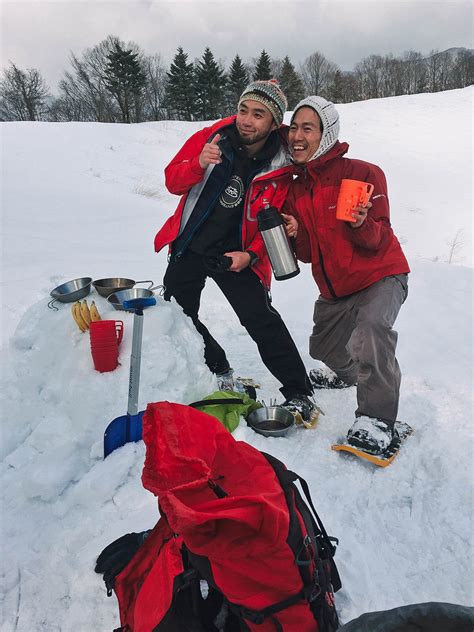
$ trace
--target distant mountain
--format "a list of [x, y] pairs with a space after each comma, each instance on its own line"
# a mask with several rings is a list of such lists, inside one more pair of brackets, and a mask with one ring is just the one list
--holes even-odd
[[456, 56], [460, 53], [465, 52], [467, 52], [471, 54], [474, 54], [474, 49], [462, 47], [452, 47], [443, 51], [436, 51], [435, 53], [431, 54], [425, 56], [424, 59], [429, 59], [433, 57], [445, 55], [447, 53], [451, 55], [452, 56]]

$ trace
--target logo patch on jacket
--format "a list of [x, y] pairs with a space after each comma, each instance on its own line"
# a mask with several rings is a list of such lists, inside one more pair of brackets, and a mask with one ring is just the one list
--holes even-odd
[[219, 200], [220, 205], [226, 208], [234, 208], [238, 206], [242, 201], [244, 194], [244, 185], [242, 179], [237, 175], [233, 175], [230, 180], [228, 184], [222, 194]]

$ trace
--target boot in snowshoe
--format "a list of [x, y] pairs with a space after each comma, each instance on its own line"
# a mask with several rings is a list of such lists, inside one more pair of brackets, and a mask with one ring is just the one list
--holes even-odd
[[314, 428], [322, 411], [308, 395], [301, 394], [297, 394], [292, 397], [285, 400], [281, 406], [286, 409], [294, 415], [296, 424], [302, 424], [307, 428]]
[[372, 454], [379, 455], [384, 453], [389, 447], [394, 439], [398, 438], [398, 434], [394, 427], [394, 424], [382, 419], [367, 417], [369, 416], [359, 416], [347, 433], [347, 443], [352, 446], [360, 449]]
[[[407, 437], [413, 433], [413, 428], [404, 422], [396, 421], [394, 424], [394, 431], [392, 440], [388, 446], [383, 452], [376, 454], [369, 452], [361, 447], [356, 447], [353, 443], [353, 438], [350, 443], [348, 437], [331, 446], [333, 450], [349, 453], [359, 458], [370, 462], [380, 467], [386, 467], [390, 465], [398, 454], [401, 444]], [[349, 432], [348, 435], [354, 427], [354, 425]]]

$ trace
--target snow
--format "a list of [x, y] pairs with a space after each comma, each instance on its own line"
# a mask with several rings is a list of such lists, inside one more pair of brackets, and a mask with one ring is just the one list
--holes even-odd
[[[178, 203], [164, 188], [163, 169], [185, 139], [203, 123], [162, 122], [133, 125], [57, 123], [2, 123], [1, 433], [2, 631], [107, 630], [119, 626], [116, 600], [107, 598], [101, 577], [93, 572], [95, 559], [104, 546], [124, 533], [149, 528], [157, 521], [156, 499], [141, 487], [144, 443], [129, 444], [102, 461], [102, 435], [108, 422], [126, 412], [132, 315], [114, 310], [94, 290], [88, 298], [95, 300], [103, 317], [124, 320], [125, 332], [120, 352], [121, 365], [114, 372], [99, 374], [93, 368], [88, 335], [77, 330], [67, 304], [55, 311], [47, 309], [50, 290], [64, 281], [87, 275], [95, 279], [118, 276], [161, 283], [166, 265], [166, 253], [153, 253], [153, 235]], [[344, 585], [336, 600], [344, 623], [364, 612], [429, 600], [472, 604], [472, 373], [472, 250], [470, 242], [472, 202], [471, 111], [473, 91], [469, 89], [376, 100], [339, 106], [342, 120], [341, 138], [351, 144], [350, 155], [380, 164], [388, 177], [394, 226], [412, 266], [409, 295], [395, 326], [399, 333], [398, 358], [404, 374], [399, 417], [416, 428], [393, 464], [386, 471], [331, 451], [329, 445], [345, 434], [354, 417], [355, 388], [321, 392], [316, 399], [325, 413], [315, 430], [293, 429], [286, 438], [263, 438], [241, 423], [234, 436], [275, 455], [307, 479], [319, 513], [329, 533], [341, 539], [336, 559]], [[178, 306], [158, 298], [158, 305], [145, 311], [140, 404], [162, 400], [190, 403], [215, 390], [216, 382], [203, 363], [201, 340]], [[267, 401], [278, 396], [278, 384], [263, 366], [254, 345], [215, 286], [209, 283], [202, 298], [202, 317], [226, 349], [237, 375], [256, 377], [263, 384], [258, 396]], [[291, 331], [309, 370], [317, 365], [306, 352], [316, 291], [308, 266], [302, 265], [302, 274], [288, 281], [272, 283], [273, 301]], [[462, 242], [451, 252], [452, 241], [460, 229]]]

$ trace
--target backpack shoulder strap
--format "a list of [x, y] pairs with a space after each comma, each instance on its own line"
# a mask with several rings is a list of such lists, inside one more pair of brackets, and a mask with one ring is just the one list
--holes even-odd
[[299, 499], [304, 506], [304, 502], [300, 495], [298, 490], [294, 484], [296, 480], [299, 481], [305, 497], [310, 508], [311, 508], [312, 514], [305, 508], [308, 517], [312, 520], [315, 533], [313, 534], [318, 545], [323, 548], [322, 554], [329, 558], [331, 570], [331, 581], [334, 592], [337, 592], [342, 586], [338, 571], [333, 559], [339, 541], [338, 539], [328, 535], [322, 522], [314, 506], [307, 481], [291, 470], [288, 470], [284, 464], [276, 458], [266, 453], [261, 452], [273, 468], [288, 499], [287, 489], [293, 488], [297, 503]]

